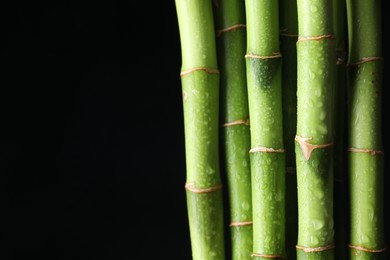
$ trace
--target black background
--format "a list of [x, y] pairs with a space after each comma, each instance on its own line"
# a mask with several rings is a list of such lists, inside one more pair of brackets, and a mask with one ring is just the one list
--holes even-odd
[[[1, 3], [0, 92], [2, 134], [0, 187], [2, 224], [0, 232], [2, 237], [0, 254], [8, 255], [5, 259], [19, 259], [23, 257], [45, 259], [168, 259], [191, 259], [184, 186], [185, 180], [184, 136], [180, 78], [179, 74], [181, 63], [179, 35], [174, 1], [53, 1], [49, 4], [32, 1], [9, 1], [13, 4]], [[384, 102], [384, 122], [388, 104]], [[384, 134], [385, 152], [388, 139]], [[387, 91], [385, 78], [384, 95]], [[384, 125], [384, 133], [389, 130]]]

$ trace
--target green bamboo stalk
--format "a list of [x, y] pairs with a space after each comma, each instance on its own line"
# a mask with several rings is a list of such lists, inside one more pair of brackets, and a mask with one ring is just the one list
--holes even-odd
[[383, 69], [381, 28], [381, 0], [347, 0], [347, 5], [349, 48], [348, 67], [348, 79], [349, 131], [349, 170], [350, 192], [350, 259], [386, 259], [384, 235], [383, 204], [384, 181], [381, 123], [381, 101]]
[[244, 1], [238, 0], [227, 0], [223, 1], [219, 1], [215, 9], [217, 18], [217, 31], [218, 55], [219, 65], [221, 72], [221, 117], [223, 130], [224, 152], [228, 185], [229, 196], [232, 255], [233, 260], [249, 259], [251, 254], [253, 245], [252, 240], [252, 209], [250, 164], [249, 157], [250, 141], [249, 120], [248, 101], [246, 83], [246, 66], [244, 57], [246, 50], [245, 7]]
[[298, 83], [297, 98], [297, 121], [296, 154], [298, 193], [298, 234], [297, 259], [334, 259], [333, 200], [333, 155], [332, 151], [333, 139], [333, 115], [332, 111], [333, 105], [333, 85], [336, 55], [335, 54], [335, 42], [333, 33], [332, 10], [332, 1], [324, 0], [298, 0], [298, 27], [299, 36], [297, 44]]
[[247, 50], [246, 59], [248, 94], [250, 120], [251, 124], [251, 142], [250, 159], [252, 179], [253, 235], [253, 251], [252, 256], [256, 259], [285, 258], [285, 157], [283, 140], [282, 113], [281, 72], [281, 56], [279, 50], [279, 28], [278, 1], [260, 0], [246, 0], [247, 40]]
[[186, 160], [186, 192], [192, 252], [193, 260], [219, 260], [225, 258], [224, 245], [223, 206], [219, 165], [219, 74], [217, 63], [213, 14], [211, 0], [175, 0], [181, 45], [182, 61], [181, 80], [182, 84], [184, 117]]
[[346, 217], [347, 213], [346, 196], [346, 192], [347, 188], [345, 180], [346, 165], [343, 163], [347, 161], [345, 143], [345, 130], [347, 126], [346, 121], [346, 63], [345, 59], [346, 55], [346, 28], [347, 24], [346, 19], [346, 1], [333, 0], [333, 15], [334, 31], [336, 38], [336, 62], [334, 98], [335, 103], [334, 106], [334, 174], [334, 218], [335, 222], [334, 226], [335, 232], [335, 252], [337, 259], [342, 260], [347, 259], [347, 242]]
[[283, 116], [284, 142], [286, 149], [286, 234], [286, 250], [288, 259], [296, 259], [296, 254], [295, 245], [297, 244], [298, 226], [297, 184], [296, 173], [295, 153], [294, 146], [295, 146], [294, 139], [296, 133], [297, 115], [297, 99], [296, 95], [297, 87], [297, 72], [296, 43], [298, 36], [298, 29], [297, 6], [296, 1], [286, 0], [280, 0], [280, 32], [281, 50], [283, 57], [282, 75], [283, 103]]

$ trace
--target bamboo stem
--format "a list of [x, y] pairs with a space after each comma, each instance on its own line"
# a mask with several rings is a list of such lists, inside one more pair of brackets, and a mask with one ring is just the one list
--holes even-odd
[[217, 42], [218, 60], [221, 71], [221, 114], [223, 137], [223, 147], [228, 185], [230, 213], [230, 223], [232, 254], [232, 259], [236, 260], [249, 259], [251, 254], [253, 245], [252, 240], [252, 215], [251, 182], [249, 154], [250, 144], [249, 117], [245, 60], [246, 42], [245, 8], [244, 1], [236, 0], [219, 1], [219, 5], [215, 8], [217, 20]]
[[383, 208], [384, 181], [381, 123], [381, 110], [383, 70], [381, 27], [381, 0], [368, 1], [360, 0], [347, 0], [349, 50], [348, 65], [348, 78], [349, 132], [349, 170], [350, 192], [350, 213], [351, 217], [350, 232], [350, 259], [386, 259], [384, 235]]
[[280, 34], [281, 50], [283, 57], [282, 75], [283, 111], [284, 142], [286, 149], [286, 168], [291, 170], [287, 171], [286, 180], [286, 250], [288, 259], [296, 259], [296, 254], [295, 245], [297, 244], [298, 228], [298, 216], [297, 193], [297, 187], [295, 153], [294, 148], [295, 144], [294, 139], [296, 133], [297, 115], [297, 98], [296, 94], [297, 90], [297, 72], [296, 43], [298, 38], [297, 1], [285, 0], [280, 0]]
[[251, 127], [251, 143], [252, 151], [250, 155], [252, 182], [253, 228], [253, 250], [252, 257], [256, 259], [285, 258], [285, 157], [283, 140], [282, 113], [281, 72], [281, 56], [279, 50], [279, 32], [278, 1], [260, 0], [246, 0], [247, 40], [247, 50], [246, 61], [249, 108]]
[[345, 136], [347, 127], [346, 120], [347, 107], [346, 104], [346, 28], [347, 24], [346, 19], [346, 1], [333, 0], [333, 15], [334, 31], [336, 38], [336, 67], [335, 76], [334, 99], [335, 102], [334, 107], [334, 144], [334, 179], [339, 181], [334, 181], [334, 209], [335, 231], [335, 252], [337, 259], [342, 260], [347, 259], [347, 226], [347, 208], [346, 201], [347, 197], [346, 166], [345, 162], [347, 161]]
[[333, 91], [333, 86], [335, 63], [335, 38], [333, 34], [332, 11], [331, 1], [323, 0], [298, 0], [298, 26], [299, 38], [297, 44], [298, 83], [297, 98], [297, 122], [296, 153], [298, 196], [298, 236], [297, 259], [334, 259], [333, 201], [333, 155], [332, 151], [333, 137]]
[[211, 1], [205, 0], [175, 0], [179, 27], [182, 56], [182, 70], [181, 77], [183, 96], [186, 160], [186, 190], [192, 252], [193, 260], [220, 260], [225, 259], [224, 246], [223, 206], [222, 202], [221, 183], [219, 168], [219, 73], [217, 65], [214, 24]]

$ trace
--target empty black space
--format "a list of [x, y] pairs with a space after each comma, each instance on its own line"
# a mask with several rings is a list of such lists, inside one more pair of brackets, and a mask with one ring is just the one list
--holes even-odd
[[[0, 1], [0, 94], [1, 116], [0, 211], [2, 218], [0, 233], [0, 259], [26, 259], [93, 260], [156, 259], [191, 259], [191, 253], [184, 185], [185, 175], [184, 133], [180, 77], [181, 55], [179, 34], [174, 1], [79, 1]], [[385, 152], [388, 148], [388, 126], [384, 123]], [[383, 96], [387, 93], [388, 81], [385, 76]], [[384, 102], [384, 120], [389, 103]], [[390, 182], [386, 174], [386, 186]]]

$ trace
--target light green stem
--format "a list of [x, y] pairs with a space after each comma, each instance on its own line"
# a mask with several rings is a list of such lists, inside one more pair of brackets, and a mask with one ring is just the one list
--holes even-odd
[[278, 1], [260, 0], [246, 0], [247, 40], [247, 53], [246, 58], [248, 93], [250, 121], [251, 125], [251, 143], [252, 151], [250, 155], [252, 182], [253, 228], [253, 259], [269, 259], [269, 257], [285, 258], [285, 156], [283, 142], [281, 76], [281, 59], [279, 51], [279, 30]]
[[[304, 248], [297, 248], [297, 259], [334, 259], [333, 198], [333, 155], [332, 151], [333, 139], [333, 87], [336, 56], [335, 55], [335, 41], [333, 33], [332, 10], [332, 1], [324, 0], [297, 0], [298, 10], [299, 39], [297, 43], [298, 74], [297, 107], [297, 131], [296, 154], [298, 193], [298, 245]], [[310, 154], [310, 148], [314, 148]]]
[[186, 171], [187, 202], [193, 260], [221, 260], [225, 259], [224, 246], [224, 235], [222, 195], [220, 187], [221, 182], [219, 170], [219, 78], [217, 67], [214, 24], [211, 1], [207, 0], [175, 0], [179, 27], [182, 57], [182, 71], [181, 75], [183, 98], [186, 157]]
[[221, 72], [221, 123], [223, 131], [224, 152], [229, 194], [230, 216], [232, 255], [232, 260], [241, 260], [250, 259], [253, 245], [252, 240], [252, 202], [250, 164], [249, 160], [250, 140], [248, 102], [245, 60], [244, 56], [246, 51], [245, 5], [243, 0], [227, 0], [223, 1], [219, 1], [215, 8], [217, 19], [217, 35], [218, 59]]

